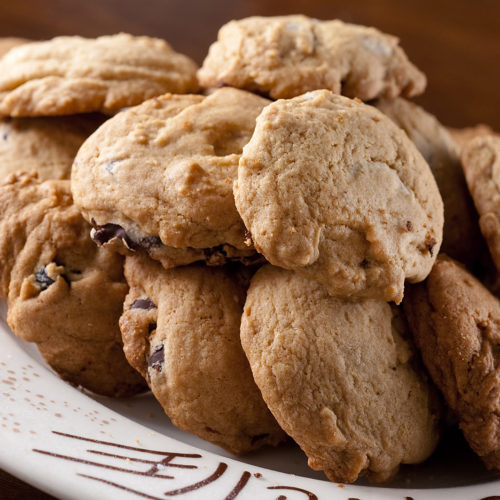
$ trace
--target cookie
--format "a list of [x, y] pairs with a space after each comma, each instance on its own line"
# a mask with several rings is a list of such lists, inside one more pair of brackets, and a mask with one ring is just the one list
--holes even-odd
[[130, 367], [125, 359], [118, 322], [128, 288], [123, 276], [122, 258], [109, 250], [97, 248], [89, 237], [89, 227], [72, 202], [68, 180], [39, 183], [34, 178], [23, 175], [18, 177], [12, 176], [7, 183], [0, 186], [0, 266], [2, 274], [1, 291], [5, 292], [5, 285], [8, 281], [8, 323], [18, 337], [36, 343], [45, 360], [64, 380], [97, 393], [110, 396], [129, 396], [145, 389], [142, 377]]
[[462, 129], [448, 127], [448, 131], [461, 151], [465, 147], [468, 142], [478, 136], [493, 135], [494, 133], [493, 129], [489, 126], [485, 124], [479, 124], [470, 127], [460, 128]]
[[329, 296], [325, 288], [292, 272], [267, 265], [260, 269], [252, 279], [245, 304], [241, 327], [241, 340], [255, 379], [265, 401], [280, 425], [300, 446], [308, 457], [311, 469], [323, 470], [331, 481], [352, 482], [365, 472], [372, 481], [384, 481], [393, 477], [400, 463], [420, 463], [432, 453], [438, 440], [439, 404], [424, 375], [413, 367], [414, 351], [405, 338], [407, 328], [397, 309], [382, 301], [371, 300], [351, 302]]
[[409, 287], [403, 303], [417, 344], [421, 351], [424, 362], [434, 382], [442, 392], [449, 406], [457, 414], [460, 427], [472, 449], [478, 454], [489, 468], [500, 469], [500, 370], [498, 360], [500, 349], [500, 302], [484, 286], [456, 262], [450, 259], [439, 258], [425, 283]]
[[69, 179], [74, 158], [80, 146], [85, 140], [104, 120], [104, 115], [90, 114], [66, 117], [28, 118], [0, 118], [0, 179], [5, 177], [9, 174], [19, 170], [30, 172], [37, 171], [39, 180], [58, 179]]
[[286, 438], [267, 408], [254, 381], [239, 340], [240, 321], [245, 295], [247, 280], [239, 267], [213, 268], [197, 265], [167, 270], [145, 256], [126, 257], [125, 272], [130, 288], [120, 322], [127, 358], [132, 365], [146, 377], [153, 393], [176, 426], [238, 454], [247, 452], [268, 444], [275, 445]]
[[344, 23], [339, 20], [321, 21], [300, 15], [273, 17], [252, 17], [230, 22], [219, 29], [218, 40], [210, 47], [208, 55], [198, 73], [200, 84], [205, 87], [215, 87], [226, 85], [261, 93], [275, 99], [294, 97], [311, 90], [325, 89], [354, 98], [369, 100], [382, 96], [393, 97], [400, 95], [411, 96], [422, 93], [426, 85], [426, 77], [409, 60], [398, 44], [398, 39], [372, 28]]
[[442, 196], [444, 207], [444, 217], [443, 240], [441, 251], [471, 267], [475, 265], [480, 257], [482, 249], [482, 240], [477, 222], [478, 217], [468, 190], [462, 168], [457, 146], [447, 130], [435, 117], [417, 105], [402, 98], [382, 99], [375, 102], [375, 106], [390, 118], [407, 133], [431, 168]]
[[2, 37], [0, 40], [0, 57], [2, 57], [13, 48], [31, 41], [23, 38], [13, 37]]
[[196, 79], [196, 64], [186, 56], [177, 53], [163, 40], [146, 37], [137, 37], [123, 33], [94, 39], [76, 37], [57, 37], [48, 41], [26, 44], [11, 50], [0, 60], [0, 114], [12, 116], [53, 116], [97, 111], [111, 113], [124, 107], [136, 105], [149, 98], [169, 92], [182, 93], [197, 91], [198, 85]]
[[84, 143], [74, 162], [72, 177], [72, 188], [75, 201], [88, 221], [93, 223], [96, 242], [132, 250], [142, 249], [166, 268], [201, 260], [214, 265], [222, 264], [227, 260], [253, 261], [256, 257], [255, 250], [249, 246], [245, 228], [235, 207], [232, 186], [237, 174], [238, 162], [243, 147], [249, 140], [254, 130], [256, 118], [269, 101], [242, 90], [223, 88], [206, 97], [199, 95], [165, 95], [120, 113], [108, 121]]
[[271, 264], [298, 272], [325, 285], [331, 295], [355, 298], [376, 298], [398, 302], [402, 299], [405, 278], [412, 282], [422, 281], [431, 269], [442, 241], [443, 209], [441, 197], [429, 167], [407, 135], [377, 109], [324, 90], [319, 90], [288, 100], [277, 101], [266, 107], [258, 118], [255, 131], [240, 159], [237, 182], [234, 188], [236, 205], [256, 248]]
[[462, 153], [462, 163], [468, 186], [478, 212], [480, 229], [486, 241], [496, 268], [500, 271], [500, 149], [500, 136], [489, 136], [485, 135], [474, 139], [467, 143]]

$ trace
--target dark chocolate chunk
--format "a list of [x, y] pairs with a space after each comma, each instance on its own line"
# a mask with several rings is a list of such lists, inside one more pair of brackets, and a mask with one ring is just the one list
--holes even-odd
[[157, 308], [157, 307], [151, 299], [147, 298], [141, 298], [135, 300], [130, 307], [130, 309], [136, 309], [149, 310]]
[[53, 284], [55, 281], [46, 274], [46, 269], [44, 265], [39, 272], [35, 273], [35, 278], [37, 283], [40, 287], [41, 291], [42, 291], [46, 290], [49, 286]]
[[116, 224], [110, 223], [100, 226], [94, 224], [94, 229], [91, 234], [91, 236], [94, 242], [101, 246], [107, 243], [113, 239], [118, 238], [122, 240], [127, 248], [133, 249], [137, 246], [122, 227]]
[[162, 368], [164, 363], [164, 348], [163, 343], [155, 348], [155, 350], [148, 360], [148, 367], [154, 369], [160, 372]]
[[150, 333], [157, 329], [157, 324], [155, 322], [151, 322], [150, 324], [149, 322], [148, 329], [148, 333]]

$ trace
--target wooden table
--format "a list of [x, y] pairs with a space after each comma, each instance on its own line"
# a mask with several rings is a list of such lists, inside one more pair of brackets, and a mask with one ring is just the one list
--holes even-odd
[[[90, 37], [122, 31], [138, 34], [146, 34], [165, 38], [179, 51], [186, 53], [201, 63], [209, 45], [215, 38], [219, 26], [231, 19], [254, 15], [275, 15], [299, 12], [323, 19], [338, 18], [351, 22], [375, 26], [382, 30], [399, 36], [403, 47], [411, 58], [428, 76], [428, 91], [416, 100], [447, 125], [461, 127], [483, 122], [500, 131], [500, 2], [496, 0], [452, 0], [405, 2], [394, 0], [377, 0], [369, 2], [361, 0], [225, 0], [211, 2], [204, 0], [0, 0], [0, 36], [18, 36], [36, 39], [43, 39], [62, 34], [77, 34]], [[23, 499], [38, 500], [51, 498], [0, 471], [0, 496], [1, 500]]]

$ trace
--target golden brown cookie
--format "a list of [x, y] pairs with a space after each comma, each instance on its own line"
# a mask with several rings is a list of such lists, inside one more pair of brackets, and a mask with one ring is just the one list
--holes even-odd
[[474, 138], [467, 143], [462, 153], [462, 162], [468, 186], [478, 212], [480, 229], [486, 241], [496, 267], [500, 271], [500, 136], [485, 136]]
[[397, 309], [382, 301], [349, 302], [329, 296], [325, 288], [292, 272], [267, 265], [260, 269], [252, 279], [242, 317], [241, 340], [255, 379], [264, 399], [280, 425], [301, 447], [309, 458], [309, 466], [316, 470], [323, 470], [330, 480], [340, 482], [353, 482], [365, 471], [373, 481], [386, 481], [394, 475], [400, 463], [417, 463], [427, 459], [437, 444], [439, 411], [435, 395], [422, 372], [413, 367], [414, 355], [411, 345], [405, 340], [407, 326]]
[[267, 408], [254, 381], [239, 340], [240, 321], [248, 279], [239, 267], [213, 268], [197, 265], [169, 270], [165, 270], [157, 263], [143, 256], [126, 257], [125, 274], [131, 288], [120, 321], [127, 359], [147, 379], [153, 393], [176, 426], [238, 454], [254, 450], [264, 445], [276, 445], [286, 437]]
[[319, 89], [328, 89], [347, 96], [368, 100], [383, 96], [394, 97], [398, 95], [412, 96], [422, 93], [426, 84], [426, 77], [409, 60], [398, 44], [398, 39], [372, 28], [344, 23], [339, 20], [321, 21], [300, 15], [273, 17], [252, 17], [230, 22], [220, 29], [217, 42], [213, 43], [198, 75], [201, 85], [205, 87], [216, 87], [227, 85], [268, 95], [274, 99], [294, 97], [308, 91]]
[[417, 344], [421, 351], [424, 362], [432, 378], [443, 394], [450, 408], [456, 412], [460, 427], [473, 450], [482, 458], [488, 468], [500, 469], [500, 370], [499, 366], [500, 338], [500, 303], [485, 287], [455, 261], [439, 257], [426, 282], [408, 288], [404, 303], [406, 313]]
[[149, 98], [169, 92], [182, 93], [197, 91], [196, 64], [186, 56], [175, 52], [164, 40], [147, 37], [137, 37], [122, 33], [93, 39], [77, 37], [57, 37], [48, 41], [26, 44], [11, 50], [0, 60], [0, 114], [15, 116], [53, 116], [97, 111], [110, 113], [124, 107], [136, 105]]
[[460, 150], [463, 150], [467, 143], [471, 140], [478, 136], [493, 135], [494, 133], [493, 129], [489, 126], [485, 124], [478, 124], [471, 127], [467, 127], [459, 129], [455, 128], [448, 128], [448, 131], [458, 146]]
[[443, 240], [441, 251], [471, 267], [475, 265], [480, 257], [483, 245], [477, 221], [478, 217], [466, 185], [457, 146], [447, 130], [435, 117], [417, 105], [402, 98], [382, 99], [375, 102], [375, 106], [390, 118], [407, 133], [431, 168], [441, 194], [444, 206], [444, 217]]
[[104, 121], [104, 115], [91, 114], [66, 117], [28, 118], [0, 118], [0, 178], [4, 178], [8, 174], [21, 170], [25, 172], [37, 171], [39, 180], [58, 179], [69, 179], [74, 158], [79, 148], [87, 137]]
[[100, 244], [109, 244], [135, 250], [142, 249], [166, 268], [187, 264], [199, 260], [218, 265], [228, 260], [252, 261], [256, 255], [254, 249], [250, 247], [244, 226], [234, 204], [232, 185], [237, 175], [238, 162], [242, 149], [253, 133], [256, 117], [269, 101], [242, 90], [223, 88], [206, 97], [199, 95], [165, 95], [120, 113], [105, 123], [81, 148], [75, 160], [72, 176], [72, 188], [75, 201], [88, 221], [95, 226], [94, 239]]
[[386, 116], [371, 106], [319, 89], [290, 100], [279, 100], [266, 107], [258, 118], [255, 131], [240, 159], [237, 182], [234, 189], [237, 208], [250, 234], [256, 249], [272, 264], [298, 272], [325, 285], [331, 295], [356, 298], [365, 297], [400, 302], [403, 296], [404, 279], [414, 282], [424, 280], [431, 268], [442, 241], [443, 209], [441, 197], [429, 167], [407, 135]]
[[132, 395], [144, 389], [144, 381], [128, 364], [124, 355], [118, 322], [128, 288], [123, 277], [121, 257], [105, 249], [96, 248], [89, 236], [89, 227], [72, 203], [69, 181], [48, 181], [39, 184], [33, 177], [23, 176], [11, 176], [7, 183], [0, 186], [0, 266], [2, 270], [2, 292], [8, 286], [8, 322], [15, 334], [22, 339], [36, 343], [45, 360], [63, 379], [97, 393], [112, 396]]

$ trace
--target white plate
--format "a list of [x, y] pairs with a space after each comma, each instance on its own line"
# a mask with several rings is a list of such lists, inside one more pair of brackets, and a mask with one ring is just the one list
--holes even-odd
[[18, 340], [10, 331], [4, 320], [6, 311], [5, 303], [0, 300], [0, 468], [59, 498], [90, 499], [124, 499], [128, 500], [180, 498], [185, 499], [219, 499], [298, 500], [311, 499], [346, 500], [393, 499], [436, 500], [441, 499], [478, 500], [500, 494], [500, 475], [486, 472], [457, 433], [447, 438], [448, 443], [426, 465], [403, 468], [395, 483], [389, 487], [369, 486], [365, 483], [342, 485], [325, 481], [323, 474], [308, 470], [305, 457], [295, 445], [263, 450], [244, 459], [235, 457], [212, 445], [180, 431], [173, 426], [150, 394], [124, 400], [116, 400], [91, 396], [61, 381], [42, 361], [35, 346]]

